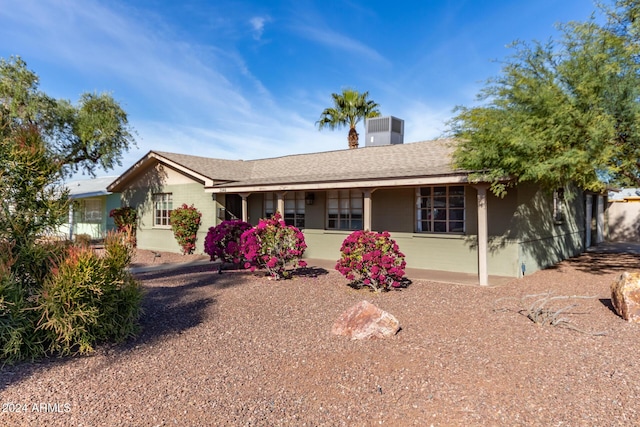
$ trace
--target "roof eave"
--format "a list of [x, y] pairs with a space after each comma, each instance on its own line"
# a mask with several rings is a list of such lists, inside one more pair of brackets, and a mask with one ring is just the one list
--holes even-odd
[[453, 184], [458, 184], [469, 183], [469, 172], [431, 176], [401, 177], [334, 181], [305, 182], [297, 183], [293, 182], [289, 183], [257, 184], [258, 185], [226, 184], [210, 187], [206, 187], [205, 191], [211, 193], [246, 193], [280, 191], [344, 189], [351, 188], [369, 188], [402, 187], [424, 185]]
[[111, 184], [107, 188], [108, 191], [115, 192], [121, 192], [125, 189], [128, 182], [141, 172], [146, 169], [147, 166], [155, 161], [168, 166], [175, 170], [188, 176], [197, 181], [201, 182], [206, 188], [214, 185], [216, 181], [193, 170], [161, 155], [153, 151], [149, 151], [147, 154], [121, 175]]
[[69, 198], [73, 200], [78, 199], [96, 197], [107, 196], [112, 194], [112, 192], [106, 191], [93, 191], [95, 192], [90, 192], [74, 194], [69, 194]]

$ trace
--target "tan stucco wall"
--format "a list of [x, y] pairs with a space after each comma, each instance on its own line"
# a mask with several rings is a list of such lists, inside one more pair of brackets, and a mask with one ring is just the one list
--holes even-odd
[[636, 242], [640, 241], [640, 201], [631, 201], [629, 202], [611, 202], [607, 210], [608, 235], [609, 241], [624, 242]]

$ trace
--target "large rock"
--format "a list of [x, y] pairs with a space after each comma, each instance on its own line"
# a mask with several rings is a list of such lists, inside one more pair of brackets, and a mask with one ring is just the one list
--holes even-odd
[[640, 323], [640, 273], [633, 273], [624, 272], [620, 276], [611, 286], [611, 298], [613, 306], [618, 314], [625, 320], [632, 322]]
[[355, 340], [385, 338], [395, 335], [400, 330], [400, 325], [397, 319], [391, 314], [382, 310], [376, 306], [365, 300], [353, 306], [347, 310], [337, 319], [332, 328], [332, 334], [347, 336]]

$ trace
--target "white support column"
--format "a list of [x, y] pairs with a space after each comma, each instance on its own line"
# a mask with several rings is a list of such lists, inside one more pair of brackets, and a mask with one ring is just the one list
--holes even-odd
[[277, 199], [277, 210], [284, 219], [284, 211], [285, 207], [284, 198], [286, 192], [278, 192], [276, 193]]
[[372, 205], [371, 198], [372, 190], [364, 190], [363, 193], [364, 197], [363, 216], [363, 229], [371, 231], [372, 225], [371, 212], [372, 214]]
[[601, 244], [604, 240], [604, 197], [601, 195], [597, 195], [597, 206], [596, 229], [596, 244]]
[[72, 241], [73, 239], [74, 231], [73, 233], [74, 223], [74, 213], [73, 202], [70, 202], [69, 205], [68, 217], [69, 227], [69, 240]]
[[247, 222], [248, 222], [248, 204], [247, 199], [250, 194], [251, 193], [240, 193], [239, 195], [241, 196], [242, 202], [242, 221]]
[[479, 284], [483, 286], [488, 285], [488, 218], [487, 193], [488, 185], [476, 185], [477, 193], [477, 214], [478, 220], [477, 228], [478, 252], [478, 276]]
[[587, 249], [591, 246], [592, 236], [592, 231], [591, 227], [592, 223], [593, 201], [593, 197], [590, 193], [586, 195], [585, 230], [585, 249]]

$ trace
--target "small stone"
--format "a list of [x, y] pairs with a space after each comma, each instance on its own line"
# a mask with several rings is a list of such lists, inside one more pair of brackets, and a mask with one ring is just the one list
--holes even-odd
[[399, 331], [400, 327], [399, 321], [391, 314], [364, 300], [348, 309], [337, 319], [332, 328], [332, 333], [336, 335], [340, 335], [349, 337], [354, 340], [384, 338], [393, 336]]
[[640, 273], [633, 273], [623, 272], [611, 286], [611, 298], [612, 304], [616, 312], [624, 319], [630, 322], [640, 323]]

